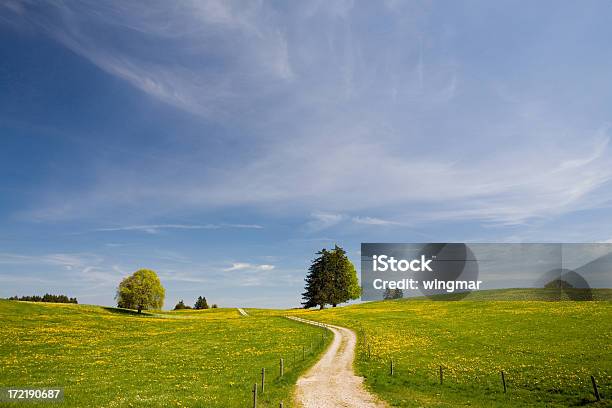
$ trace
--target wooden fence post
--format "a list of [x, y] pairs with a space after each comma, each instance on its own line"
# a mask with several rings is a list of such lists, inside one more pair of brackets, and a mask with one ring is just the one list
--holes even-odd
[[283, 377], [284, 373], [284, 359], [282, 358], [280, 358], [280, 377]]
[[261, 393], [264, 393], [265, 387], [265, 368], [262, 368], [261, 373]]
[[253, 408], [256, 408], [257, 406], [257, 383], [255, 383], [253, 389]]
[[303, 352], [303, 360], [305, 360], [305, 346], [304, 345], [302, 346]]
[[390, 365], [390, 375], [393, 376], [394, 374], [394, 366], [393, 361], [391, 358]]
[[601, 400], [596, 381], [594, 377], [595, 376], [591, 376], [591, 379], [593, 387], [595, 397], [597, 401], [599, 401]]
[[440, 364], [439, 371], [440, 383], [442, 386], [443, 382], [443, 368]]
[[505, 394], [507, 390], [506, 388], [506, 384], [504, 372], [502, 369], [501, 373], [501, 377], [503, 385], [504, 392]]

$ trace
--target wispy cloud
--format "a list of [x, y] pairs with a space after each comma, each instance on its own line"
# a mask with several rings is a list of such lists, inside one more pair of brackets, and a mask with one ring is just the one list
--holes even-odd
[[408, 224], [397, 221], [367, 216], [351, 216], [347, 214], [318, 212], [316, 212], [311, 214], [311, 219], [306, 223], [306, 227], [309, 232], [316, 232], [337, 226], [344, 223], [349, 224], [354, 224], [368, 226], [404, 226]]
[[[108, 286], [117, 285], [121, 272], [117, 266], [113, 266], [107, 265], [104, 258], [100, 255], [89, 253], [58, 253], [35, 255], [28, 255], [8, 253], [0, 253], [0, 264], [19, 266], [29, 265], [43, 267], [49, 267], [57, 273], [60, 273], [59, 278], [56, 274], [56, 284], [60, 280], [68, 280], [73, 279], [79, 284], [97, 285]], [[25, 279], [34, 279], [31, 274], [37, 275], [35, 269], [19, 275]]]
[[74, 254], [58, 253], [38, 255], [28, 255], [9, 253], [0, 253], [0, 263], [9, 264], [44, 264], [60, 266], [68, 270], [83, 268], [92, 263], [98, 263], [101, 261], [101, 257], [95, 254], [87, 253], [78, 253]]
[[238, 271], [269, 271], [275, 268], [275, 266], [270, 264], [256, 264], [241, 262], [237, 262], [228, 267], [223, 270], [227, 272]]
[[[179, 9], [163, 1], [157, 1], [127, 4], [121, 1], [112, 1], [103, 5], [96, 2], [76, 3], [64, 0], [39, 9], [25, 1], [8, 3], [4, 6], [18, 14], [26, 14], [25, 21], [105, 71], [122, 79], [144, 92], [165, 102], [195, 114], [213, 118], [226, 115], [228, 110], [234, 110], [240, 95], [258, 98], [266, 94], [266, 86], [275, 81], [290, 81], [294, 75], [290, 61], [286, 35], [266, 5], [256, 3], [248, 4], [238, 1], [208, 0], [184, 3]], [[129, 38], [129, 44], [138, 44], [145, 49], [152, 39], [168, 44], [173, 50], [171, 58], [182, 55], [183, 64], [172, 63], [159, 54], [135, 53], [128, 43], [107, 40], [99, 33], [109, 30]], [[186, 57], [209, 52], [216, 53], [232, 62], [221, 66], [203, 64], [201, 60]], [[248, 65], [251, 76], [261, 79], [263, 86], [254, 88], [242, 78]], [[213, 50], [209, 49], [212, 43], [218, 44]]]
[[[566, 112], [574, 97], [584, 95], [584, 89], [565, 77], [565, 103], [528, 75], [524, 80], [513, 75], [490, 78], [501, 67], [477, 66], [459, 39], [474, 37], [450, 34], [466, 27], [458, 26], [442, 30], [428, 24], [430, 7], [421, 3], [368, 6], [340, 1], [297, 4], [289, 11], [267, 2], [244, 3], [209, 0], [172, 8], [167, 2], [56, 2], [34, 8], [30, 2], [10, 2], [6, 10], [25, 26], [37, 30], [149, 96], [212, 122], [231, 123], [233, 131], [247, 136], [230, 143], [232, 152], [212, 166], [201, 159], [212, 144], [198, 139], [182, 151], [169, 150], [164, 156], [169, 162], [145, 159], [123, 164], [99, 162], [100, 173], [89, 186], [64, 192], [51, 191], [21, 216], [26, 219], [63, 220], [96, 216], [115, 212], [116, 208], [136, 207], [150, 219], [172, 212], [208, 211], [223, 208], [243, 208], [314, 216], [308, 226], [313, 232], [352, 221], [345, 214], [377, 213], [380, 217], [354, 216], [354, 224], [377, 226], [438, 221], [471, 220], [499, 225], [514, 225], [610, 204], [612, 173], [608, 123], [584, 109]], [[206, 229], [212, 227], [168, 224], [101, 228], [105, 231], [131, 230], [155, 233], [163, 229]], [[542, 67], [526, 63], [523, 70], [540, 79]], [[360, 28], [366, 20], [371, 27], [388, 27], [376, 35]], [[501, 57], [511, 58], [501, 46], [489, 46]]]
[[389, 220], [373, 217], [363, 217], [357, 216], [352, 218], [352, 221], [357, 224], [371, 225], [376, 226], [398, 226], [403, 224], [396, 221]]
[[311, 220], [307, 224], [308, 230], [313, 232], [329, 228], [334, 226], [340, 223], [346, 219], [346, 216], [343, 214], [339, 214], [320, 212], [316, 212], [311, 214]]
[[262, 226], [255, 224], [208, 224], [202, 225], [192, 224], [194, 225], [186, 224], [152, 224], [150, 225], [134, 225], [115, 227], [108, 227], [95, 229], [94, 231], [104, 232], [115, 231], [130, 231], [145, 232], [151, 234], [155, 234], [160, 232], [160, 230], [168, 229], [187, 230], [202, 230], [228, 228], [251, 229], [262, 229]]

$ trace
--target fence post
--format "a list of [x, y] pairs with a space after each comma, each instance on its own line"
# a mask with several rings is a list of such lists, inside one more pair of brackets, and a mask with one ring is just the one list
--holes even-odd
[[367, 351], [368, 359], [372, 358], [371, 357], [371, 349], [369, 344], [368, 343]]
[[257, 406], [257, 383], [255, 383], [253, 389], [253, 408], [256, 408]]
[[279, 405], [279, 408], [283, 408], [283, 402], [281, 401]]
[[303, 360], [305, 360], [305, 346], [304, 345], [302, 346], [303, 352]]
[[261, 373], [261, 392], [263, 395], [265, 388], [265, 368], [262, 368]]
[[283, 377], [284, 373], [284, 362], [283, 358], [280, 358], [280, 377]]
[[443, 367], [440, 365], [439, 369], [440, 383], [442, 386], [443, 382]]
[[501, 373], [501, 377], [503, 385], [504, 393], [506, 393], [507, 389], [506, 390], [506, 385], [504, 372], [502, 369]]
[[390, 375], [393, 376], [394, 374], [394, 366], [393, 361], [391, 358], [390, 365]]
[[593, 387], [595, 397], [597, 401], [599, 401], [601, 400], [596, 381], [594, 377], [595, 376], [591, 376], [591, 379]]

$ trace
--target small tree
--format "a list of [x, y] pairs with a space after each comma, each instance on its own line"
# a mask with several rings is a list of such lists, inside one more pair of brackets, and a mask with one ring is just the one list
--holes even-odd
[[387, 288], [385, 291], [383, 296], [384, 300], [400, 299], [403, 298], [403, 291], [400, 289], [391, 289]]
[[163, 305], [165, 295], [165, 291], [157, 275], [153, 270], [142, 269], [135, 272], [130, 276], [125, 278], [119, 285], [116, 296], [118, 307], [133, 309], [137, 309], [139, 314], [144, 309], [160, 309]]
[[187, 306], [185, 305], [183, 300], [181, 300], [175, 305], [174, 310], [182, 310], [187, 308]]
[[212, 304], [211, 308], [215, 309], [219, 307], [218, 306], [217, 304]]
[[207, 303], [207, 301], [205, 297], [199, 296], [194, 305], [194, 309], [208, 309], [209, 307]]
[[387, 288], [386, 288], [384, 292], [383, 297], [384, 300], [388, 300], [392, 299], [393, 294], [392, 293], [391, 289]]

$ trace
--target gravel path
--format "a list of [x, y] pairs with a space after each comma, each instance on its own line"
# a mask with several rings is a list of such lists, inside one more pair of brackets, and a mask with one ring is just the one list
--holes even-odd
[[349, 329], [337, 326], [327, 325], [299, 318], [289, 317], [291, 319], [328, 328], [334, 335], [333, 342], [322, 357], [306, 374], [299, 378], [297, 382], [295, 399], [296, 405], [305, 408], [333, 408], [344, 407], [359, 408], [386, 407], [386, 405], [366, 390], [363, 385], [363, 378], [355, 375], [353, 369], [353, 363], [357, 339], [355, 333]]

